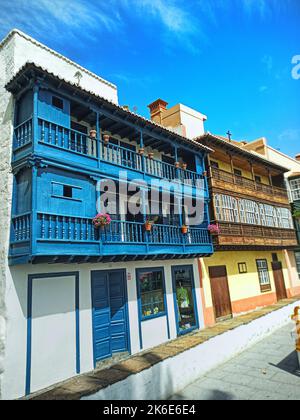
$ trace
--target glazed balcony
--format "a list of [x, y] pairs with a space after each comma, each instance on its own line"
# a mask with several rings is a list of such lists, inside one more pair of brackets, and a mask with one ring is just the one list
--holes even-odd
[[[128, 179], [134, 179], [139, 176], [149, 181], [153, 178], [170, 181], [178, 180], [185, 183], [189, 187], [201, 186], [205, 192], [205, 196], [207, 196], [206, 179], [203, 175], [187, 169], [177, 168], [173, 165], [154, 158], [150, 158], [137, 152], [115, 144], [103, 141], [103, 136], [100, 138], [93, 138], [83, 133], [39, 118], [37, 130], [37, 145], [34, 146], [34, 151], [52, 159], [54, 158], [63, 163], [71, 163], [99, 170], [104, 174], [109, 174], [113, 177], [118, 177], [120, 170], [127, 170]], [[33, 134], [32, 119], [30, 119], [15, 128], [14, 133], [13, 152], [14, 150], [14, 160], [18, 160], [33, 150]], [[109, 137], [114, 140], [114, 135]]]
[[231, 223], [227, 223], [219, 222], [220, 234], [212, 238], [215, 246], [220, 249], [225, 248], [261, 247], [270, 248], [274, 248], [278, 247], [282, 248], [295, 247], [297, 244], [297, 239], [295, 230], [291, 229], [287, 229], [267, 227], [245, 224]]
[[183, 234], [180, 226], [154, 224], [150, 233], [146, 231], [143, 223], [120, 221], [112, 221], [110, 225], [103, 229], [95, 229], [91, 218], [74, 217], [41, 213], [36, 214], [36, 228], [32, 232], [32, 215], [28, 213], [13, 218], [12, 222], [11, 245], [11, 263], [28, 261], [63, 262], [80, 262], [110, 260], [160, 259], [173, 258], [185, 258], [208, 255], [212, 254], [213, 250], [211, 238], [206, 228], [190, 227], [187, 234]]
[[258, 199], [265, 200], [276, 203], [287, 204], [288, 202], [288, 194], [286, 189], [281, 188], [257, 182], [253, 180], [246, 178], [242, 176], [238, 176], [229, 172], [216, 168], [210, 167], [210, 183], [212, 188], [222, 191], [231, 192], [241, 195], [247, 196], [254, 197]]

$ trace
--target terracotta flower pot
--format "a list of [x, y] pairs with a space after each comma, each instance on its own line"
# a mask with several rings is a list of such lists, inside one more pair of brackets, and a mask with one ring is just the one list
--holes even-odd
[[105, 143], [109, 143], [110, 137], [109, 135], [105, 134], [104, 136], [103, 134], [103, 139]]
[[183, 163], [185, 164], [182, 164], [182, 169], [185, 170], [187, 169], [187, 164]]
[[145, 229], [147, 232], [151, 232], [152, 228], [152, 224], [148, 222], [146, 222], [145, 225]]
[[97, 135], [97, 131], [95, 130], [90, 130], [90, 138], [95, 139]]
[[145, 148], [140, 148], [139, 150], [139, 154], [142, 155], [144, 155], [145, 150], [143, 149]]
[[175, 168], [178, 169], [180, 168], [180, 162], [175, 162]]
[[184, 225], [181, 227], [181, 230], [182, 234], [186, 235], [188, 232], [188, 227]]
[[148, 157], [149, 159], [153, 159], [154, 155], [154, 153], [150, 152], [149, 154], [148, 152]]

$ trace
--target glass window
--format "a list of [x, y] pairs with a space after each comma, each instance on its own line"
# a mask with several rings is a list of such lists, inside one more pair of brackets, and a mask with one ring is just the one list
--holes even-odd
[[256, 260], [257, 267], [259, 278], [261, 289], [263, 291], [270, 291], [271, 289], [270, 276], [269, 277], [268, 263], [266, 259], [258, 259], [260, 260]]
[[194, 297], [193, 294], [193, 276], [191, 267], [173, 267], [173, 283], [175, 287], [176, 299], [176, 306], [178, 322], [178, 329], [181, 334], [194, 328], [197, 326]]
[[290, 181], [290, 186], [291, 190], [292, 198], [293, 201], [300, 200], [300, 177], [299, 179], [295, 179]]
[[138, 270], [138, 275], [137, 277], [140, 295], [141, 303], [141, 310], [142, 318], [161, 315], [165, 314], [164, 286], [163, 274], [163, 269], [150, 269], [148, 270]]
[[300, 252], [295, 252], [295, 256], [297, 269], [299, 277], [300, 277]]
[[64, 109], [64, 105], [63, 100], [55, 96], [53, 96], [52, 99], [52, 105], [57, 108], [62, 110]]

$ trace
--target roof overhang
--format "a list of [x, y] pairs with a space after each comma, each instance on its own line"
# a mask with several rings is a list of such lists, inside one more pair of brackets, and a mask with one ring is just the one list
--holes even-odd
[[53, 85], [57, 88], [64, 89], [72, 95], [74, 99], [79, 98], [91, 106], [92, 105], [100, 111], [105, 109], [116, 115], [126, 121], [136, 125], [140, 129], [147, 129], [168, 139], [175, 140], [180, 144], [187, 146], [192, 149], [208, 153], [214, 152], [211, 148], [194, 140], [191, 140], [176, 133], [164, 127], [130, 111], [104, 98], [84, 89], [80, 86], [74, 83], [69, 82], [64, 79], [33, 63], [26, 63], [10, 81], [6, 84], [5, 88], [10, 92], [15, 95], [25, 90], [30, 84], [35, 82], [46, 83]]

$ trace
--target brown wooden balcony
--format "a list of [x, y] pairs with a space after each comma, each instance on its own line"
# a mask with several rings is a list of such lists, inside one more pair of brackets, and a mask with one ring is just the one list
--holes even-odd
[[288, 204], [288, 197], [287, 190], [285, 189], [257, 182], [253, 180], [240, 176], [231, 173], [220, 169], [210, 167], [210, 184], [212, 188], [241, 195], [255, 197], [258, 199], [264, 200], [275, 203]]
[[276, 228], [253, 225], [221, 222], [219, 223], [220, 233], [218, 236], [214, 236], [213, 240], [214, 244], [217, 248], [236, 248], [251, 247], [255, 248], [259, 247], [274, 248], [285, 248], [297, 246], [297, 239], [295, 230], [289, 229]]

